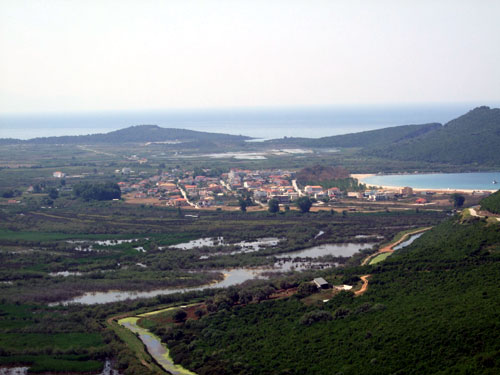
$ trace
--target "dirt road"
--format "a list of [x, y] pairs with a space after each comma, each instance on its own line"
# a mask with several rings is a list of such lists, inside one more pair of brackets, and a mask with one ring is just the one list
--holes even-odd
[[423, 228], [415, 230], [404, 235], [398, 240], [385, 246], [380, 249], [375, 253], [370, 255], [366, 258], [363, 261], [361, 265], [366, 265], [372, 259], [381, 253], [394, 252], [394, 247], [405, 241], [411, 236], [428, 230], [432, 228], [430, 227], [425, 227], [427, 228]]
[[363, 282], [362, 287], [357, 291], [354, 293], [356, 297], [357, 296], [361, 295], [367, 291], [369, 281], [367, 280], [372, 276], [369, 274], [367, 275], [360, 276], [360, 277]]

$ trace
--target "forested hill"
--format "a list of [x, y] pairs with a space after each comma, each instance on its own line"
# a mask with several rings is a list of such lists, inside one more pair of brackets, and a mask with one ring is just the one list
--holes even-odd
[[318, 139], [296, 138], [291, 138], [269, 141], [269, 143], [280, 143], [293, 144], [298, 146], [313, 147], [355, 147], [370, 148], [383, 146], [414, 138], [426, 133], [431, 132], [441, 127], [440, 123], [430, 123], [432, 124], [414, 125], [406, 125], [348, 134], [327, 137], [323, 137]]
[[498, 191], [486, 198], [481, 201], [481, 209], [484, 210], [497, 214], [500, 214], [500, 190], [498, 190]]
[[458, 165], [468, 165], [500, 166], [500, 113], [500, 109], [483, 106], [474, 109], [444, 125], [437, 123], [418, 125], [408, 125], [392, 127], [369, 131], [314, 139], [300, 138], [286, 138], [267, 142], [276, 145], [290, 145], [308, 147], [333, 147], [360, 148], [359, 154], [404, 161], [448, 163]]
[[500, 165], [500, 108], [491, 109], [483, 106], [479, 107], [456, 119], [449, 122], [443, 126], [414, 138], [404, 139], [394, 143], [389, 143], [376, 149], [366, 150], [372, 155], [399, 160], [404, 160], [440, 162], [459, 164], [469, 164], [473, 163], [489, 165]]
[[75, 136], [45, 137], [29, 139], [25, 141], [13, 139], [0, 139], [0, 143], [18, 143], [41, 144], [68, 144], [121, 143], [156, 142], [178, 141], [185, 142], [197, 142], [201, 141], [222, 142], [241, 142], [251, 137], [214, 133], [202, 132], [183, 129], [167, 128], [163, 128], [156, 125], [138, 125], [103, 134], [98, 134]]
[[[199, 374], [216, 375], [288, 375], [311, 374], [319, 375], [342, 374], [346, 375], [367, 374], [477, 374], [492, 375], [500, 372], [500, 295], [497, 288], [500, 275], [500, 232], [497, 225], [491, 225], [476, 217], [464, 222], [453, 218], [436, 227], [409, 246], [374, 266], [345, 270], [345, 280], [352, 280], [354, 275], [371, 274], [367, 292], [358, 298], [349, 292], [342, 292], [325, 303], [310, 303], [310, 299], [297, 296], [286, 299], [220, 309], [196, 322], [181, 325], [163, 336], [175, 361]], [[324, 276], [328, 281], [333, 279], [325, 270]]]

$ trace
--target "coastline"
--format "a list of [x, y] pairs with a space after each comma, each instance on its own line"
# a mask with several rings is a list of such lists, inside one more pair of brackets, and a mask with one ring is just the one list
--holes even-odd
[[[429, 188], [416, 188], [412, 187], [414, 192], [428, 192], [426, 191], [442, 194], [464, 193], [468, 194], [488, 192], [489, 193], [494, 193], [499, 189], [455, 189], [447, 188], [449, 189]], [[376, 174], [351, 174], [351, 177], [356, 178], [361, 183], [368, 184], [364, 179], [371, 177], [376, 176]], [[406, 186], [384, 185], [375, 185], [378, 187], [389, 190], [400, 190]]]

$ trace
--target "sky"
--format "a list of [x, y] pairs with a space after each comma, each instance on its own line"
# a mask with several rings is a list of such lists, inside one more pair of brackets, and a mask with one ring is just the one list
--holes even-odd
[[0, 114], [116, 110], [321, 106], [425, 103], [500, 102], [500, 1], [496, 0], [393, 0], [324, 0], [254, 0], [250, 1], [200, 0], [134, 0], [0, 0]]

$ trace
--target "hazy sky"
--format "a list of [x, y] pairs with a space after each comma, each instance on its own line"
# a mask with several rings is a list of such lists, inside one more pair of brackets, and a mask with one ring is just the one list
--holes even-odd
[[26, 112], [227, 107], [336, 105], [353, 104], [499, 101], [500, 94], [500, 0], [495, 0], [428, 0], [361, 1], [319, 0], [178, 1], [170, 0], [79, 0], [0, 0], [0, 113]]

